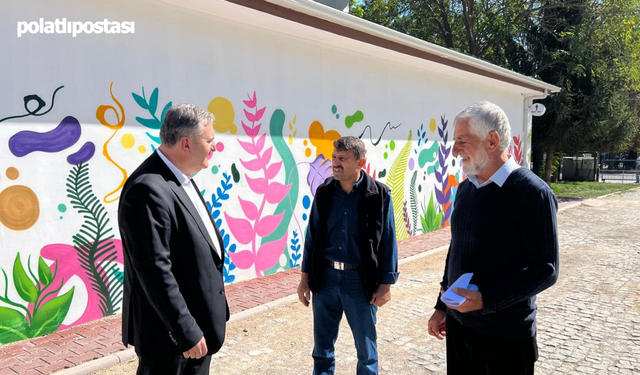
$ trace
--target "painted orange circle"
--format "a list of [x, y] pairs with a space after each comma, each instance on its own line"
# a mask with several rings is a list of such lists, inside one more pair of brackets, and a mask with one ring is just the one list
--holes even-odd
[[6, 173], [7, 177], [11, 180], [14, 180], [18, 178], [19, 176], [19, 170], [14, 167], [9, 167], [8, 169], [7, 167]]
[[39, 217], [39, 202], [37, 196], [28, 186], [16, 185], [7, 188], [0, 193], [0, 222], [9, 229], [16, 230], [26, 230], [35, 224]]

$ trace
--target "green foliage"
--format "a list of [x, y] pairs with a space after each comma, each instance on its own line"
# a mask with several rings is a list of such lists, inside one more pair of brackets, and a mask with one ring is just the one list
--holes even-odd
[[420, 216], [420, 220], [422, 227], [422, 233], [428, 233], [440, 229], [442, 222], [443, 213], [436, 209], [436, 205], [433, 194], [431, 194], [428, 205], [425, 210], [424, 203], [422, 206], [422, 215]]
[[14, 262], [13, 275], [14, 285], [19, 296], [25, 301], [32, 303], [36, 302], [38, 295], [35, 283], [31, 280], [25, 271], [20, 258], [18, 254]]
[[85, 219], [78, 233], [73, 236], [74, 247], [77, 252], [81, 266], [91, 282], [91, 288], [98, 293], [99, 301], [99, 306], [103, 316], [115, 314], [122, 299], [122, 284], [116, 269], [109, 266], [118, 259], [115, 245], [111, 240], [114, 236], [112, 232], [106, 210], [92, 191], [92, 186], [89, 181], [89, 165], [81, 163], [72, 168], [67, 179], [67, 196], [70, 200], [72, 205]]
[[607, 183], [597, 182], [558, 182], [556, 183], [551, 183], [550, 185], [555, 194], [560, 197], [581, 198], [594, 198], [612, 193], [621, 192], [638, 188], [638, 184]]
[[[562, 91], [542, 101], [547, 107], [546, 115], [533, 119], [533, 154], [548, 153], [552, 159], [555, 152], [571, 152], [587, 150], [620, 151], [627, 149], [640, 138], [640, 3], [636, 0], [542, 0], [366, 0], [353, 6], [353, 14], [418, 38], [469, 54], [492, 63], [561, 87]], [[534, 162], [542, 159], [534, 155]]]
[[20, 297], [28, 307], [21, 303], [11, 300], [8, 296], [8, 280], [6, 272], [2, 270], [5, 288], [4, 295], [0, 297], [1, 301], [13, 307], [0, 306], [0, 345], [15, 341], [27, 339], [54, 332], [58, 329], [67, 315], [74, 295], [74, 287], [62, 295], [52, 298], [50, 297], [59, 292], [65, 282], [63, 280], [56, 289], [49, 290], [57, 272], [57, 266], [53, 275], [41, 256], [38, 261], [38, 278], [27, 268], [33, 279], [27, 273], [23, 265], [19, 254], [17, 253], [13, 268], [13, 285]]
[[54, 298], [49, 301], [33, 314], [33, 318], [30, 325], [31, 337], [35, 337], [50, 333], [55, 332], [61, 324], [66, 316], [73, 298], [75, 287], [73, 287], [63, 295]]

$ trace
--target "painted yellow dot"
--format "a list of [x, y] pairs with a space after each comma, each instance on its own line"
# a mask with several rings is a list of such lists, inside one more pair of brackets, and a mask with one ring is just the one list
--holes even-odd
[[146, 151], [146, 147], [144, 145], [140, 145], [142, 146], [139, 146], [138, 151], [141, 153], [145, 153]]
[[303, 142], [303, 143], [306, 147], [308, 144], [308, 140], [305, 139]]
[[6, 171], [6, 175], [10, 180], [14, 180], [18, 178], [19, 176], [19, 172], [17, 168], [13, 167], [9, 167]]
[[129, 149], [133, 147], [135, 143], [135, 140], [132, 134], [127, 133], [122, 136], [121, 139], [122, 146], [127, 149]]
[[436, 121], [433, 117], [430, 121], [430, 128], [431, 132], [435, 132], [436, 128]]
[[292, 135], [289, 135], [288, 140], [289, 144], [292, 145], [293, 145], [293, 139]]
[[306, 157], [310, 157], [312, 152], [310, 148], [306, 148], [305, 153]]

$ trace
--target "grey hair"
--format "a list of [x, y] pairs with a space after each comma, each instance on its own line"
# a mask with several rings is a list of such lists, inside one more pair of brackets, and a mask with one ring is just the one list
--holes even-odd
[[363, 141], [359, 138], [354, 136], [344, 136], [334, 141], [333, 144], [335, 149], [341, 151], [351, 151], [354, 153], [356, 160], [359, 160], [365, 158], [366, 152], [365, 145]]
[[454, 120], [454, 126], [459, 121], [463, 119], [469, 119], [468, 123], [472, 131], [483, 140], [491, 131], [496, 131], [500, 138], [498, 150], [503, 151], [507, 149], [511, 142], [511, 127], [508, 119], [505, 113], [499, 106], [487, 101], [481, 101], [468, 106], [457, 114]]
[[163, 123], [160, 129], [160, 135], [161, 143], [168, 147], [173, 147], [183, 137], [188, 137], [193, 138], [201, 136], [203, 132], [204, 126], [213, 122], [214, 118], [212, 114], [192, 104], [178, 104], [170, 107], [165, 114]]

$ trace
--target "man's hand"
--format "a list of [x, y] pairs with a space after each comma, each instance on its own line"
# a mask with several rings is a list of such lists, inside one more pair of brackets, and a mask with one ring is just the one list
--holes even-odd
[[183, 352], [183, 356], [188, 359], [198, 359], [203, 357], [207, 355], [208, 349], [207, 347], [205, 338], [203, 337], [194, 347], [187, 351]]
[[481, 310], [483, 307], [483, 303], [482, 294], [478, 291], [474, 291], [466, 289], [460, 288], [454, 288], [454, 293], [466, 298], [466, 301], [460, 305], [456, 307], [447, 305], [448, 308], [464, 313], [472, 311]]
[[379, 307], [380, 307], [387, 303], [391, 299], [390, 284], [380, 284], [376, 292], [373, 295], [370, 304], [374, 304]]
[[298, 296], [300, 301], [303, 305], [308, 307], [311, 299], [311, 291], [308, 284], [308, 274], [306, 273], [301, 273], [301, 279], [298, 288]]
[[446, 328], [445, 330], [446, 322], [446, 312], [436, 309], [432, 315], [428, 322], [428, 333], [433, 336], [440, 340], [442, 340], [446, 334]]

